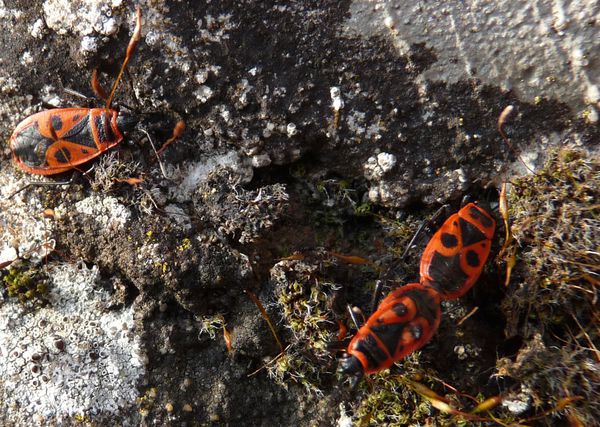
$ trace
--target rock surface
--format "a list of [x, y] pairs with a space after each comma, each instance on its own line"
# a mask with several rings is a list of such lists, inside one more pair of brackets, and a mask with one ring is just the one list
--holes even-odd
[[[90, 174], [75, 174], [70, 186], [30, 188], [8, 197], [35, 179], [12, 166], [8, 145], [3, 145], [0, 167], [0, 279], [5, 285], [0, 294], [0, 425], [197, 425], [342, 425], [365, 418], [363, 403], [389, 388], [419, 396], [388, 377], [378, 377], [372, 391], [348, 395], [336, 374], [336, 353], [327, 351], [327, 343], [336, 340], [346, 301], [366, 310], [373, 281], [385, 276], [387, 290], [418, 275], [418, 252], [401, 262], [399, 256], [420, 221], [442, 203], [457, 203], [465, 193], [497, 201], [496, 187], [524, 169], [497, 130], [497, 119], [508, 105], [515, 107], [504, 128], [523, 160], [536, 169], [549, 149], [567, 143], [589, 151], [597, 150], [600, 101], [600, 7], [596, 1], [539, 1], [523, 7], [516, 2], [429, 2], [348, 0], [303, 2], [142, 0], [143, 36], [117, 94], [117, 104], [133, 110], [156, 145], [167, 141], [177, 120], [184, 119], [187, 131], [164, 152], [158, 165], [147, 135], [137, 129], [118, 147], [98, 158]], [[0, 1], [0, 130], [7, 141], [18, 122], [43, 108], [102, 104], [73, 97], [72, 90], [91, 96], [90, 71], [98, 68], [102, 85], [109, 87], [118, 71], [133, 27], [134, 6], [121, 0]], [[407, 361], [402, 370], [410, 374], [429, 367], [466, 394], [492, 396], [505, 390], [490, 384], [499, 346], [505, 345], [500, 299], [499, 267], [489, 267], [486, 289], [444, 308], [446, 318], [432, 343]], [[260, 299], [287, 349], [284, 355], [250, 295]], [[420, 406], [412, 411], [413, 422], [422, 422], [436, 412]], [[474, 323], [454, 326], [475, 306], [481, 306]]]

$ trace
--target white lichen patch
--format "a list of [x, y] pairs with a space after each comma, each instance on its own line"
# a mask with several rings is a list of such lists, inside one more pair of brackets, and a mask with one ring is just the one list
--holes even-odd
[[123, 205], [114, 197], [102, 197], [95, 194], [80, 201], [75, 204], [75, 211], [92, 217], [101, 224], [104, 229], [119, 229], [123, 227], [131, 217], [131, 211]]
[[3, 413], [10, 413], [15, 426], [34, 417], [44, 423], [59, 423], [76, 415], [90, 417], [97, 415], [117, 414], [120, 410], [133, 406], [138, 395], [136, 385], [144, 373], [143, 360], [139, 339], [134, 330], [133, 308], [120, 311], [108, 311], [103, 308], [111, 299], [109, 292], [94, 287], [98, 274], [98, 267], [88, 268], [82, 263], [71, 265], [62, 265], [51, 267], [49, 274], [52, 280], [47, 297], [50, 303], [32, 312], [15, 300], [6, 300], [0, 306], [0, 385], [4, 399], [1, 403]]
[[80, 35], [89, 35], [95, 33], [105, 36], [114, 35], [118, 30], [121, 18], [115, 14], [116, 10], [121, 4], [112, 0], [80, 0], [76, 1], [68, 0], [46, 0], [43, 5], [45, 20], [48, 27], [60, 34], [74, 33]]
[[380, 180], [384, 175], [386, 173], [393, 169], [397, 162], [396, 156], [392, 154], [383, 152], [376, 155], [378, 156], [369, 157], [366, 164], [364, 166], [364, 174], [367, 180]]
[[205, 85], [201, 85], [195, 92], [194, 90], [194, 96], [202, 103], [206, 103], [213, 95], [213, 90], [209, 87]]
[[368, 194], [369, 200], [373, 203], [379, 203], [386, 204], [390, 203], [399, 204], [406, 203], [410, 197], [410, 193], [409, 189], [398, 184], [391, 185], [393, 184], [381, 180], [379, 183], [370, 187]]
[[54, 229], [54, 220], [50, 217], [46, 217], [42, 214], [44, 209], [36, 197], [28, 195], [25, 190], [8, 200], [8, 196], [24, 185], [22, 182], [12, 180], [12, 175], [5, 175], [5, 184], [0, 191], [0, 233], [0, 262], [5, 262], [17, 259], [25, 259], [34, 264], [40, 263], [55, 248]]
[[197, 21], [197, 27], [199, 35], [204, 42], [213, 42], [220, 43], [229, 38], [229, 32], [234, 29], [236, 25], [232, 18], [232, 14], [222, 14], [217, 16], [205, 15], [204, 18]]

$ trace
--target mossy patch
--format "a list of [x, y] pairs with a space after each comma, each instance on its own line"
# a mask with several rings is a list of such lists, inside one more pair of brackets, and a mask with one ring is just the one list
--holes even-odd
[[541, 415], [540, 425], [556, 425], [556, 417], [577, 421], [582, 425], [594, 425], [600, 412], [600, 352], [599, 314], [597, 307], [597, 288], [600, 283], [600, 162], [580, 149], [562, 148], [551, 153], [545, 166], [535, 174], [515, 180], [509, 201], [517, 262], [512, 276], [508, 294], [503, 302], [503, 310], [508, 321], [506, 332], [508, 338], [517, 337], [523, 342], [514, 356], [498, 360], [498, 376], [510, 377], [515, 384], [508, 390], [507, 402], [526, 389], [529, 396], [529, 404], [524, 406], [523, 416]]
[[5, 288], [9, 297], [16, 297], [22, 304], [44, 305], [46, 296], [48, 291], [48, 286], [46, 278], [40, 271], [28, 269], [10, 268], [2, 279], [2, 284]]
[[271, 270], [271, 280], [275, 283], [278, 311], [282, 318], [287, 331], [287, 339], [290, 343], [284, 354], [268, 367], [269, 375], [279, 384], [286, 387], [289, 382], [300, 384], [309, 392], [320, 395], [327, 383], [331, 382], [336, 366], [335, 353], [328, 349], [328, 344], [335, 341], [337, 332], [336, 316], [331, 307], [335, 292], [341, 288], [340, 284], [325, 280], [320, 271], [326, 262], [327, 255], [323, 252], [315, 259], [282, 260]]

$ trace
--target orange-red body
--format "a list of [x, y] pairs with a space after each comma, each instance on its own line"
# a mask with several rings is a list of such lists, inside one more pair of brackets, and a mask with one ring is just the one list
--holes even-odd
[[371, 374], [387, 368], [427, 343], [438, 328], [441, 317], [441, 300], [453, 299], [464, 295], [476, 282], [489, 255], [496, 222], [485, 210], [470, 202], [457, 213], [449, 217], [431, 239], [422, 255], [420, 267], [420, 282], [410, 284], [397, 288], [386, 296], [375, 311], [358, 331], [347, 348], [347, 355], [342, 361], [340, 367], [341, 372], [353, 375]]
[[444, 300], [459, 298], [467, 292], [475, 283], [479, 277], [490, 252], [491, 242], [495, 231], [496, 221], [482, 208], [470, 202], [456, 213], [449, 217], [431, 239], [423, 253], [420, 266], [420, 281], [437, 289]]
[[135, 123], [135, 119], [127, 114], [113, 109], [99, 108], [63, 108], [43, 111], [28, 117], [18, 124], [10, 139], [10, 145], [14, 159], [18, 166], [26, 172], [44, 175], [56, 174], [69, 170], [90, 160], [119, 143], [123, 140], [123, 133], [131, 129]]

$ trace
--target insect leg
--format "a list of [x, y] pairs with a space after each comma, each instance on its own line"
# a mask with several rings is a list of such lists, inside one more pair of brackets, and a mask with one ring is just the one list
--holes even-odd
[[410, 250], [414, 246], [421, 234], [424, 229], [431, 227], [434, 222], [438, 220], [441, 215], [449, 208], [449, 205], [445, 204], [438, 209], [432, 216], [429, 220], [423, 221], [417, 230], [408, 244], [400, 259], [403, 260], [406, 258]]
[[92, 71], [91, 82], [91, 86], [93, 91], [96, 95], [99, 98], [105, 101], [109, 100], [108, 99], [108, 95], [104, 88], [103, 88], [98, 80], [98, 71], [99, 70], [95, 69]]
[[73, 183], [73, 178], [72, 178], [67, 181], [40, 181], [30, 182], [25, 185], [8, 196], [7, 199], [11, 199], [11, 198], [25, 190], [30, 187], [37, 186], [52, 186], [69, 185]]
[[383, 285], [383, 281], [381, 280], [377, 280], [376, 283], [375, 288], [372, 299], [370, 309], [370, 313], [374, 313], [375, 312], [380, 299]]
[[[351, 304], [347, 304], [347, 309], [352, 320], [358, 331], [364, 322], [365, 321], [364, 316], [358, 307], [353, 307], [349, 305]], [[359, 321], [357, 315], [361, 316], [362, 320]]]

